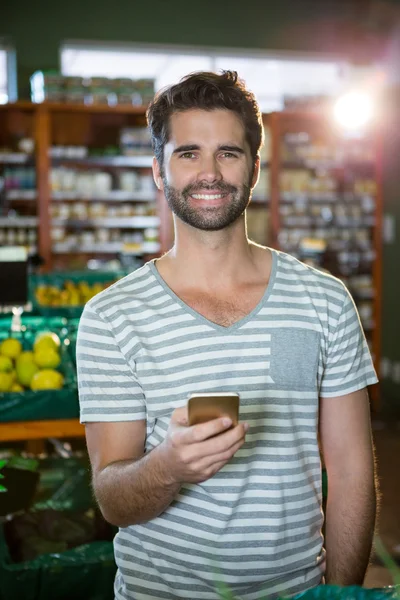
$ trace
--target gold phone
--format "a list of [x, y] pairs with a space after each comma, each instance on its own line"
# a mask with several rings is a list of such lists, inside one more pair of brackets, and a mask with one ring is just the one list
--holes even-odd
[[223, 416], [228, 416], [232, 421], [234, 427], [238, 424], [239, 416], [239, 406], [240, 398], [239, 394], [231, 392], [212, 392], [210, 393], [196, 393], [189, 396], [188, 403], [188, 418], [190, 426], [208, 421]]

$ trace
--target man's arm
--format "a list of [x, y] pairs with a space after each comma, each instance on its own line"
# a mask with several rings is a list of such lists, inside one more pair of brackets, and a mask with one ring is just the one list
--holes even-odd
[[334, 398], [321, 398], [319, 423], [321, 446], [328, 477], [328, 493], [325, 525], [327, 562], [325, 580], [327, 584], [348, 585], [362, 585], [370, 557], [376, 514], [376, 494], [374, 468], [374, 457], [370, 423], [370, 408], [366, 388], [352, 393]]
[[171, 421], [165, 440], [158, 446], [148, 453], [144, 454], [146, 427], [145, 421], [93, 423], [86, 423], [86, 439], [92, 467], [94, 493], [103, 515], [107, 521], [120, 527], [146, 522], [158, 516], [171, 504], [184, 482], [200, 482], [211, 477], [228, 461], [244, 442], [246, 428], [243, 423], [227, 431], [232, 421], [221, 418], [190, 427], [187, 426], [187, 407], [176, 409], [172, 415]]

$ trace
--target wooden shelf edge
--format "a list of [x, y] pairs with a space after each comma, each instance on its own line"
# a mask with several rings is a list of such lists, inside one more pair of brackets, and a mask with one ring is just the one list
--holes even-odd
[[17, 102], [0, 105], [0, 110], [10, 110], [8, 109], [21, 110], [36, 111], [40, 109], [46, 109], [51, 112], [74, 112], [90, 114], [95, 113], [118, 114], [130, 114], [144, 116], [146, 113], [148, 106], [146, 105], [124, 105], [122, 104], [113, 106], [105, 105], [92, 105], [48, 102], [36, 103], [25, 101], [17, 101]]
[[78, 419], [61, 419], [59, 420], [28, 421], [0, 423], [0, 442], [19, 441], [39, 439], [43, 439], [51, 437], [61, 438], [76, 437], [83, 437], [85, 434], [85, 427], [80, 423]]

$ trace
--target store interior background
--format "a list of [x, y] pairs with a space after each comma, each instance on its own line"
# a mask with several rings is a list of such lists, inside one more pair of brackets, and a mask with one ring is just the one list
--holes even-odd
[[381, 113], [384, 134], [383, 189], [384, 214], [394, 217], [395, 235], [391, 242], [383, 244], [382, 337], [382, 356], [390, 362], [389, 375], [382, 378], [382, 409], [387, 413], [400, 413], [400, 313], [397, 300], [398, 288], [398, 264], [400, 257], [400, 204], [399, 200], [400, 174], [397, 158], [400, 152], [400, 55], [400, 1], [341, 0], [332, 1], [303, 0], [297, 3], [286, 0], [254, 1], [249, 4], [234, 0], [227, 5], [223, 1], [206, 0], [188, 5], [183, 1], [153, 0], [150, 16], [146, 3], [119, 0], [111, 6], [106, 2], [80, 2], [73, 0], [64, 5], [43, 1], [37, 6], [23, 0], [17, 3], [6, 0], [2, 5], [2, 24], [0, 34], [10, 39], [15, 47], [17, 56], [18, 97], [30, 99], [29, 78], [35, 70], [59, 69], [59, 53], [62, 42], [66, 40], [82, 40], [91, 42], [181, 45], [190, 46], [275, 51], [279, 52], [342, 57], [360, 67], [378, 63], [384, 65], [387, 78], [385, 89], [385, 106]]
[[[18, 2], [2, 1], [0, 35], [11, 42], [16, 50], [18, 99], [30, 99], [29, 77], [37, 70], [59, 69], [59, 49], [65, 39], [101, 43], [157, 44], [273, 51], [278, 53], [343, 57], [359, 67], [379, 64], [383, 66], [386, 78], [380, 116], [383, 135], [383, 214], [390, 217], [394, 228], [391, 237], [383, 241], [382, 312], [382, 355], [387, 367], [381, 375], [381, 402], [379, 414], [375, 415], [378, 458], [382, 466], [382, 513], [381, 535], [395, 555], [395, 547], [400, 558], [399, 476], [397, 467], [400, 448], [400, 312], [398, 300], [399, 288], [400, 232], [400, 1], [335, 0], [278, 0], [244, 2], [240, 1], [204, 0], [198, 3], [189, 3], [179, 0], [153, 0], [151, 4], [129, 0], [116, 0], [112, 3], [97, 1], [58, 3], [43, 1], [37, 4], [22, 0]], [[371, 580], [376, 585], [390, 583], [386, 575], [377, 573], [376, 578]]]

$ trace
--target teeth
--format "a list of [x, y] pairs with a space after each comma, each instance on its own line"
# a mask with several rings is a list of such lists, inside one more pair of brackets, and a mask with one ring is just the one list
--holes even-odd
[[201, 199], [208, 200], [219, 199], [223, 197], [223, 195], [221, 194], [215, 194], [211, 195], [203, 194], [193, 194], [192, 197], [196, 199]]

